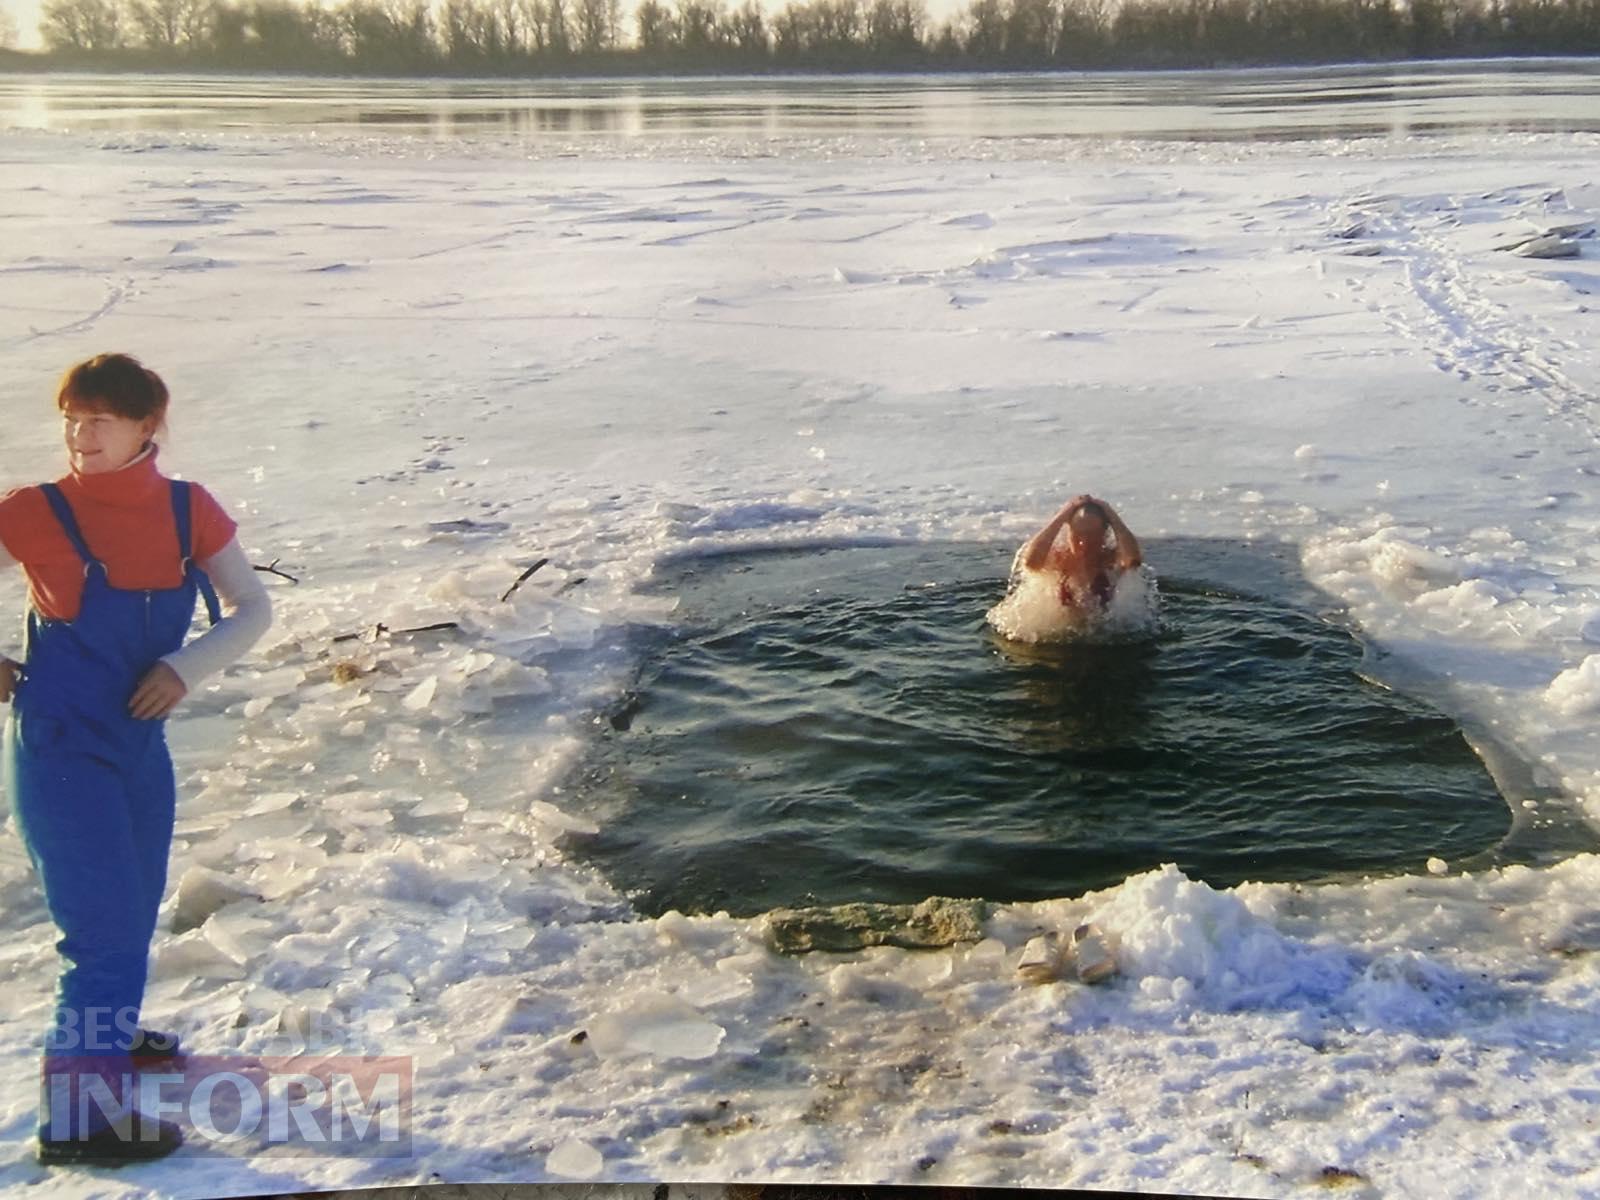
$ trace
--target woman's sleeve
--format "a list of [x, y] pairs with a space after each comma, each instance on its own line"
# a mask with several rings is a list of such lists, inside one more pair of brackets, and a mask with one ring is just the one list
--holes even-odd
[[222, 620], [185, 646], [161, 659], [174, 669], [190, 692], [203, 680], [238, 659], [259, 640], [271, 625], [271, 602], [268, 593], [236, 540], [231, 539], [216, 554], [198, 564], [208, 575], [222, 602], [226, 613]]
[[41, 493], [35, 488], [16, 488], [0, 496], [0, 567], [12, 566], [28, 560], [37, 540], [29, 535], [49, 519], [49, 511]]
[[[3, 541], [4, 540], [0, 540], [0, 569], [18, 565], [18, 561], [7, 549]], [[4, 653], [0, 653], [0, 659], [8, 662], [12, 661]]]
[[198, 483], [191, 486], [191, 511], [193, 526], [193, 553], [197, 562], [204, 562], [221, 552], [235, 536], [236, 524], [209, 491]]

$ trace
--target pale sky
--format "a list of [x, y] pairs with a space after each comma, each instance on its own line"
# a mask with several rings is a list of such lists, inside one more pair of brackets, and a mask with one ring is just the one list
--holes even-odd
[[40, 44], [37, 34], [36, 27], [39, 15], [39, 0], [0, 0], [0, 11], [4, 11], [13, 20], [19, 35], [17, 46], [24, 49], [38, 48]]

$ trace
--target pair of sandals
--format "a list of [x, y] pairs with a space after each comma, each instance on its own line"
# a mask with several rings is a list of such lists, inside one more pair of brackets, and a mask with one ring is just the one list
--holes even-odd
[[1017, 973], [1025, 982], [1039, 984], [1065, 979], [1071, 979], [1090, 984], [1100, 983], [1112, 977], [1118, 970], [1108, 937], [1094, 924], [1080, 924], [1065, 938], [1056, 930], [1035, 937], [1025, 944], [1017, 965]]

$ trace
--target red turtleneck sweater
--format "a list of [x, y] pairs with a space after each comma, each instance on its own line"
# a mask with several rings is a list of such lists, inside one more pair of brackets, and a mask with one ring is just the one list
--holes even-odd
[[[157, 470], [155, 449], [146, 456], [114, 472], [88, 475], [70, 474], [56, 481], [69, 503], [91, 552], [105, 564], [111, 586], [133, 590], [176, 588], [183, 580], [167, 479]], [[39, 487], [29, 485], [0, 497], [0, 545], [21, 564], [29, 582], [31, 603], [44, 617], [71, 620], [77, 616], [81, 601], [84, 573], [82, 563]], [[201, 563], [217, 553], [233, 538], [236, 526], [213, 497], [198, 485], [191, 485], [192, 558]]]

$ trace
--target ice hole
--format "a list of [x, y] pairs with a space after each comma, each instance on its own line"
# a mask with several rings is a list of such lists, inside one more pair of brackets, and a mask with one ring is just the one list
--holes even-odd
[[647, 913], [727, 910], [750, 915], [779, 905], [917, 901], [933, 894], [1007, 901], [1076, 895], [1169, 861], [1211, 885], [1423, 870], [1430, 856], [1456, 862], [1492, 849], [1512, 827], [1511, 808], [1457, 724], [1416, 697], [1393, 691], [1363, 676], [1363, 646], [1300, 575], [1293, 549], [1202, 539], [1150, 539], [1146, 555], [1159, 581], [1159, 624], [1142, 638], [1032, 646], [1007, 642], [984, 617], [1003, 591], [1013, 546], [963, 544], [772, 551], [683, 559], [660, 572], [653, 588], [682, 597], [682, 624], [647, 647], [636, 690], [612, 711], [578, 776], [575, 801], [600, 832], [571, 839], [571, 852], [594, 863]]

